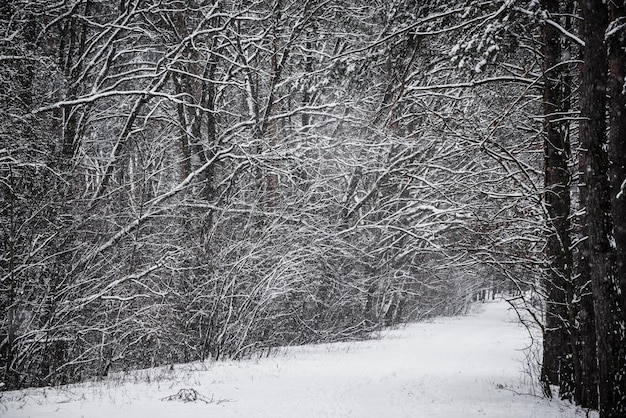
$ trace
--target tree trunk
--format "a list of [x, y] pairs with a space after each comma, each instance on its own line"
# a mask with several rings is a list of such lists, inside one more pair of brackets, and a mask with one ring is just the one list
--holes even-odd
[[[566, 65], [561, 62], [561, 32], [554, 27], [546, 24], [543, 28], [544, 82], [543, 101], [544, 123], [544, 179], [545, 193], [544, 198], [547, 215], [548, 231], [546, 254], [549, 264], [545, 285], [548, 298], [546, 302], [546, 323], [544, 339], [544, 353], [541, 378], [544, 384], [544, 391], [548, 394], [550, 383], [559, 385], [561, 398], [569, 399], [574, 395], [574, 361], [577, 357], [575, 342], [573, 320], [575, 316], [571, 311], [573, 295], [571, 276], [572, 267], [570, 211], [570, 188], [571, 176], [568, 163], [570, 157], [569, 130], [562, 116], [563, 112], [568, 111], [569, 104], [564, 80], [567, 70]], [[550, 15], [559, 14], [559, 0], [544, 0], [542, 5]]]
[[585, 45], [581, 92], [581, 112], [580, 139], [585, 161], [583, 180], [588, 192], [586, 203], [588, 234], [586, 250], [589, 257], [596, 323], [597, 355], [599, 370], [599, 409], [601, 418], [626, 416], [626, 395], [622, 393], [626, 383], [626, 359], [624, 343], [624, 321], [621, 309], [621, 300], [615, 269], [615, 251], [611, 244], [613, 229], [611, 214], [611, 200], [609, 178], [609, 164], [606, 148], [607, 144], [606, 129], [606, 97], [608, 61], [604, 37], [608, 24], [608, 12], [606, 3], [589, 0], [583, 0], [582, 9], [584, 19]]
[[590, 272], [589, 264], [587, 258], [581, 258], [579, 262], [578, 274], [580, 298], [580, 306], [578, 314], [578, 341], [577, 348], [580, 360], [581, 375], [576, 387], [575, 398], [576, 403], [585, 408], [597, 409], [598, 405], [598, 369], [596, 353], [595, 316], [591, 286], [589, 282]]
[[[617, 2], [610, 2], [610, 9], [611, 27], [608, 31], [613, 34], [608, 38], [609, 44], [609, 95], [610, 99], [609, 108], [609, 151], [612, 212], [616, 253], [616, 275], [621, 286], [622, 302], [622, 312], [626, 314], [626, 110], [625, 80], [626, 76], [626, 30], [624, 26], [626, 18], [626, 6], [623, 1], [619, 7]], [[622, 27], [618, 28], [621, 23]]]
[[[577, 228], [579, 244], [577, 245], [576, 270], [576, 288], [580, 300], [577, 318], [578, 324], [578, 339], [577, 344], [580, 360], [581, 373], [580, 380], [577, 384], [575, 395], [575, 401], [584, 408], [598, 409], [598, 367], [596, 353], [595, 314], [593, 304], [593, 297], [591, 285], [591, 270], [589, 262], [589, 253], [586, 249], [587, 242], [583, 238], [588, 237], [587, 215], [579, 209], [577, 219]], [[579, 207], [585, 207], [588, 195], [588, 191], [583, 179], [586, 166], [586, 161], [584, 153], [579, 153], [578, 170], [578, 179]], [[584, 25], [579, 24], [579, 38], [584, 39]], [[582, 84], [582, 64], [580, 64], [578, 85]], [[583, 49], [579, 49], [579, 62], [583, 60]], [[580, 3], [575, 13], [580, 14]]]

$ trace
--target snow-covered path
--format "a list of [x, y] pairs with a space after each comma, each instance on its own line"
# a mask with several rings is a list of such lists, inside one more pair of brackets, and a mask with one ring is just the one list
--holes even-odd
[[[276, 357], [239, 362], [196, 363], [169, 369], [153, 369], [106, 380], [56, 389], [42, 389], [3, 393], [0, 402], [0, 416], [41, 418], [50, 417], [137, 417], [273, 417], [430, 417], [453, 418], [492, 417], [496, 418], [565, 417], [583, 417], [583, 413], [570, 405], [556, 401], [550, 402], [531, 395], [522, 395], [530, 390], [523, 382], [528, 380], [522, 373], [524, 354], [521, 350], [528, 344], [528, 335], [504, 302], [482, 304], [477, 314], [459, 318], [445, 318], [392, 331], [381, 340], [290, 348]], [[186, 402], [161, 400], [183, 388], [194, 389], [206, 401]]]

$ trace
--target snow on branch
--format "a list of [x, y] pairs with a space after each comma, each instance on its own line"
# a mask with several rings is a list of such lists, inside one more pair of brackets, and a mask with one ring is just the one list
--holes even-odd
[[[195, 178], [208, 169], [221, 158], [228, 154], [234, 149], [234, 144], [232, 146], [217, 153], [214, 157], [199, 168], [191, 173], [181, 182], [167, 192], [152, 199], [147, 204], [153, 207], [183, 191], [192, 181]], [[112, 246], [122, 238], [134, 230], [146, 221], [170, 208], [168, 207], [160, 207], [146, 213], [136, 219], [114, 234], [109, 240], [94, 251], [93, 255], [101, 253]]]
[[527, 78], [515, 76], [498, 76], [465, 82], [419, 86], [410, 87], [408, 91], [429, 91], [464, 88], [475, 88], [475, 87], [492, 83], [502, 82], [509, 83], [518, 83], [531, 86], [541, 87], [540, 78]]
[[41, 107], [32, 111], [33, 114], [37, 114], [63, 108], [80, 105], [92, 103], [99, 100], [111, 97], [124, 96], [133, 96], [156, 97], [165, 98], [175, 103], [189, 104], [180, 99], [186, 95], [182, 94], [169, 94], [161, 91], [133, 90], [113, 90], [111, 91], [106, 91], [70, 100], [60, 101], [47, 106]]
[[621, 199], [625, 196], [626, 192], [626, 180], [624, 180], [620, 188], [620, 190], [616, 196], [616, 199]]

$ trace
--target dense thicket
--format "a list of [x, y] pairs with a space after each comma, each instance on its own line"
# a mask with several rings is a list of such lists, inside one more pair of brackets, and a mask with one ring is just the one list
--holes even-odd
[[[594, 319], [626, 312], [617, 290], [623, 287], [623, 109], [624, 6], [614, 5], [604, 12], [607, 29], [581, 24], [581, 13], [567, 1], [456, 2], [277, 0], [178, 1], [127, 0], [118, 2], [10, 0], [0, 5], [0, 181], [2, 253], [0, 260], [0, 379], [7, 388], [66, 383], [126, 368], [222, 357], [239, 357], [280, 345], [361, 337], [381, 327], [434, 315], [461, 313], [488, 288], [512, 291], [544, 331], [545, 346], [541, 377], [546, 395], [557, 385], [561, 396], [594, 407], [597, 378], [620, 371], [594, 368], [596, 354], [624, 341], [624, 335], [610, 341]], [[593, 84], [600, 78], [589, 70], [593, 62], [609, 81], [609, 130], [584, 128]], [[582, 45], [595, 34], [606, 59], [597, 62]], [[607, 183], [598, 188], [586, 176], [595, 165]], [[599, 268], [599, 252], [615, 276], [610, 285]], [[597, 244], [595, 237], [614, 240], [615, 247]]]

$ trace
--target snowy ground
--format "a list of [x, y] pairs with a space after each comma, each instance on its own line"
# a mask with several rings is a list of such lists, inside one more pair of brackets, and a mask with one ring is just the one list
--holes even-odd
[[[100, 381], [58, 388], [34, 389], [0, 394], [0, 416], [15, 418], [131, 417], [135, 418], [198, 417], [427, 417], [455, 418], [492, 417], [496, 418], [567, 417], [584, 417], [585, 413], [568, 404], [556, 401], [550, 402], [530, 394], [529, 379], [522, 371], [526, 367], [523, 349], [529, 341], [525, 328], [517, 324], [505, 301], [483, 304], [477, 314], [459, 318], [447, 318], [413, 325], [389, 332], [381, 340], [290, 348], [275, 357], [238, 362], [196, 363], [169, 368], [145, 370]], [[191, 389], [202, 397], [194, 402], [163, 399], [178, 393], [182, 389]]]

